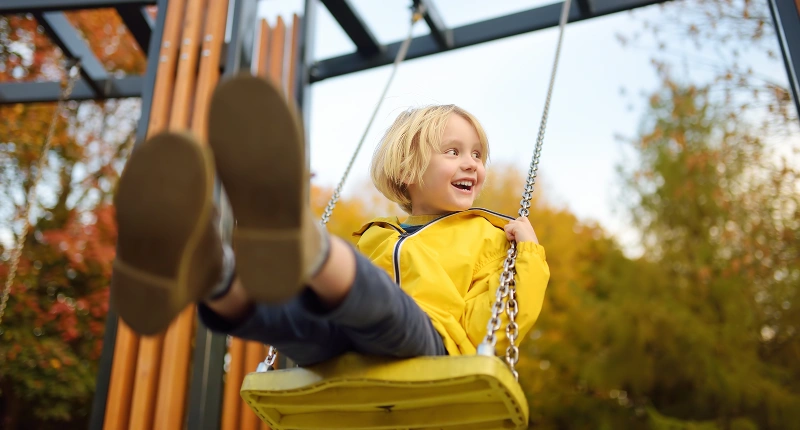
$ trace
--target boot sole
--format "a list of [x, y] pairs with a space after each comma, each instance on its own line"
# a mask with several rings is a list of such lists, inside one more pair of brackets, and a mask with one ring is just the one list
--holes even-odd
[[306, 160], [302, 127], [295, 111], [287, 104], [281, 91], [262, 79], [250, 76], [240, 76], [220, 84], [213, 95], [209, 113], [209, 143], [213, 150], [217, 172], [224, 186], [237, 222], [232, 241], [235, 249], [237, 274], [249, 296], [258, 302], [279, 303], [288, 300], [300, 291], [302, 274], [302, 219], [307, 190]]
[[135, 150], [122, 175], [115, 198], [118, 233], [117, 254], [114, 263], [111, 284], [111, 303], [125, 322], [135, 331], [141, 334], [150, 335], [162, 332], [188, 304], [202, 298], [208, 288], [208, 281], [201, 279], [215, 264], [203, 264], [198, 268], [197, 252], [199, 247], [208, 245], [208, 234], [213, 202], [213, 161], [210, 154], [188, 135], [165, 133], [154, 137]]

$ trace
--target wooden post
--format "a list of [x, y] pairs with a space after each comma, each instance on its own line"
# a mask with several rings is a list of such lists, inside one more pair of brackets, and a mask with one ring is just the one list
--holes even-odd
[[[118, 326], [118, 332], [104, 422], [104, 430], [128, 430], [133, 406], [132, 402], [134, 395], [139, 353], [141, 349], [139, 338], [127, 325], [121, 322]], [[166, 15], [159, 58], [161, 63], [158, 68], [150, 113], [148, 137], [163, 129], [167, 123], [168, 108], [171, 98], [175, 64], [177, 60], [177, 50], [174, 43], [180, 32], [185, 0], [171, 0], [165, 11], [157, 11]]]

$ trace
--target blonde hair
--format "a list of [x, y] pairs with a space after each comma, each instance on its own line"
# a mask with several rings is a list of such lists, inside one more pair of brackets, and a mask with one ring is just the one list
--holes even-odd
[[417, 183], [422, 186], [422, 177], [429, 164], [432, 152], [440, 150], [441, 139], [448, 120], [451, 114], [457, 114], [470, 122], [477, 132], [481, 146], [481, 161], [487, 163], [489, 154], [488, 141], [484, 130], [476, 118], [466, 111], [456, 105], [434, 105], [403, 111], [388, 129], [374, 152], [370, 168], [371, 178], [376, 188], [388, 199], [400, 205], [405, 212], [411, 213], [411, 202], [407, 184]]

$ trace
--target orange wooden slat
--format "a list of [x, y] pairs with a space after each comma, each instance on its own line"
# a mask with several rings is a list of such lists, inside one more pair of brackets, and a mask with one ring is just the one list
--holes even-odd
[[[264, 350], [264, 344], [250, 341], [246, 343], [245, 351], [244, 370], [243, 376], [248, 373], [253, 372], [257, 369], [258, 364], [263, 361], [265, 357]], [[261, 421], [252, 409], [244, 402], [242, 402], [240, 426], [242, 430], [259, 430]], [[242, 380], [239, 380], [238, 385], [241, 386]]]
[[155, 401], [155, 416], [152, 428], [157, 429], [177, 429], [182, 428], [186, 403], [188, 384], [187, 386], [191, 352], [191, 344], [195, 319], [195, 305], [186, 308], [178, 317], [166, 333], [160, 362], [161, 366], [157, 394]]
[[206, 10], [206, 0], [189, 0], [185, 17], [183, 34], [182, 34], [177, 76], [173, 99], [171, 103], [170, 129], [177, 130], [186, 130], [189, 126], [189, 120], [190, 108], [197, 78], [197, 65], [200, 53], [199, 48], [201, 44], [203, 21]]
[[211, 95], [220, 77], [219, 65], [226, 28], [228, 1], [211, 1], [209, 6], [205, 29], [202, 41], [200, 68], [197, 81], [206, 84], [198, 85], [192, 117], [192, 131], [201, 141], [205, 140], [206, 132], [208, 106], [210, 102]]
[[131, 407], [131, 415], [128, 427], [131, 430], [147, 430], [152, 429], [152, 423], [155, 409], [153, 405], [156, 393], [160, 367], [160, 361], [163, 344], [164, 334], [153, 336], [143, 336], [140, 340], [139, 354], [136, 369]]
[[228, 352], [230, 356], [229, 368], [226, 377], [223, 397], [222, 418], [221, 430], [238, 430], [240, 427], [241, 406], [244, 403], [240, 395], [240, 388], [245, 374], [244, 369], [246, 342], [238, 338], [233, 338]]
[[300, 31], [302, 26], [300, 17], [295, 13], [293, 17], [290, 46], [288, 76], [286, 76], [287, 86], [287, 95], [291, 103], [298, 103], [295, 99], [296, 87], [296, 79], [298, 56]]
[[[170, 343], [164, 348], [164, 334], [147, 340], [149, 348], [140, 348], [139, 361], [132, 405], [131, 430], [148, 430], [153, 428], [159, 397], [159, 386], [162, 382], [169, 383], [174, 380], [181, 384], [184, 392], [189, 355], [189, 344], [193, 319], [184, 318], [176, 320], [180, 323], [177, 327], [174, 321], [167, 332], [178, 330], [170, 335]], [[189, 107], [187, 97], [194, 89], [194, 76], [196, 67], [197, 53], [205, 6], [205, 0], [189, 0], [183, 19], [183, 28], [179, 52], [178, 75], [172, 86], [174, 92], [168, 103], [172, 108], [170, 113], [169, 128], [175, 130], [187, 129]], [[176, 362], [169, 366], [166, 373], [161, 374], [162, 358], [164, 353], [183, 362]], [[163, 421], [169, 418], [170, 413], [163, 412], [159, 417]], [[170, 85], [164, 85], [164, 91], [168, 90]], [[169, 48], [175, 49], [174, 44], [169, 44]]]
[[139, 346], [138, 336], [121, 320], [119, 320], [113, 359], [109, 390], [106, 401], [106, 410], [103, 429], [126, 429], [129, 421], [130, 413], [130, 400], [132, 392], [134, 373]]
[[269, 57], [269, 50], [270, 28], [266, 20], [267, 19], [261, 19], [259, 25], [258, 33], [257, 35], [258, 41], [256, 53], [256, 76], [267, 77]]
[[[271, 33], [269, 53], [269, 76], [275, 83], [283, 84], [284, 51], [286, 30], [284, 22], [282, 18], [278, 17], [275, 27]], [[280, 84], [281, 88], [285, 88], [285, 86]]]
[[[218, 53], [221, 49], [221, 42], [224, 36], [224, 25], [226, 18], [227, 2], [212, 2], [207, 9], [204, 1], [191, 4], [187, 13], [177, 77], [179, 81], [187, 80], [177, 89], [172, 103], [185, 105], [183, 109], [178, 109], [174, 105], [171, 120], [171, 128], [180, 129], [188, 127], [189, 117], [188, 113], [192, 95], [200, 93], [209, 94], [218, 80], [219, 70], [219, 55], [211, 62], [207, 56], [200, 56], [199, 48], [206, 32], [215, 43], [202, 43], [206, 48], [216, 44]], [[191, 353], [191, 341], [194, 333], [195, 307], [191, 305], [168, 330], [161, 362], [162, 368], [157, 400], [154, 428], [159, 429], [181, 428], [185, 414]], [[205, 116], [192, 117], [192, 128], [195, 132], [205, 129]], [[200, 71], [205, 73], [197, 77], [197, 87], [190, 91], [186, 89], [194, 86], [197, 61], [200, 60]], [[201, 32], [202, 16], [206, 16], [206, 30]], [[208, 102], [195, 97], [195, 105]]]
[[167, 10], [167, 17], [164, 28], [160, 50], [158, 71], [154, 91], [154, 96], [151, 106], [151, 113], [148, 134], [150, 136], [165, 129], [169, 121], [170, 105], [172, 98], [175, 71], [177, 63], [177, 56], [179, 49], [179, 38], [181, 33], [186, 0], [169, 0]]

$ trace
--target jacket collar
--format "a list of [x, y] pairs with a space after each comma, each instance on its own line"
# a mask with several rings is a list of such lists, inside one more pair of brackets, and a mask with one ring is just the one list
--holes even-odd
[[[506, 224], [514, 218], [483, 208], [471, 208], [467, 210], [443, 215], [432, 215], [410, 216], [406, 223], [411, 220], [411, 224], [427, 224], [442, 218], [458, 218], [478, 215], [484, 218], [495, 226], [502, 229]], [[374, 224], [389, 226], [395, 230], [402, 231], [398, 217], [375, 217], [352, 234], [357, 236], [362, 234]]]

